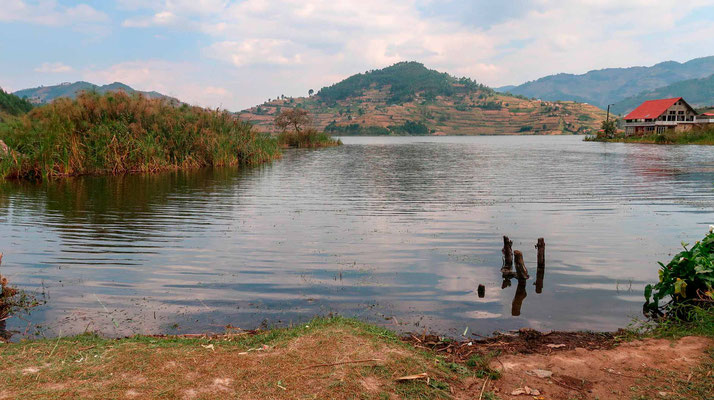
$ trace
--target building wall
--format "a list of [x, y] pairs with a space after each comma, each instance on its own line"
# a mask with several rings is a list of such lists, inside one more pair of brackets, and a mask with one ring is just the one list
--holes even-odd
[[671, 107], [656, 120], [660, 121], [693, 121], [694, 119], [695, 113], [686, 106], [684, 102], [680, 100], [680, 101], [671, 106]]

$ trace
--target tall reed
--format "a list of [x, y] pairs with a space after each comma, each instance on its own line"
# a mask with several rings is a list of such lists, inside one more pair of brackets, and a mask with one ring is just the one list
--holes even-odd
[[140, 95], [129, 95], [123, 92], [100, 94], [85, 91], [75, 99], [57, 99], [51, 104], [34, 109], [22, 117], [0, 127], [0, 140], [4, 140], [11, 151], [0, 160], [0, 175], [5, 178], [38, 179], [91, 174], [120, 174], [157, 171], [171, 169], [243, 164], [255, 165], [280, 157], [280, 150], [276, 140], [254, 130], [250, 124], [241, 121], [228, 112], [183, 105], [177, 106], [164, 99], [149, 99]]

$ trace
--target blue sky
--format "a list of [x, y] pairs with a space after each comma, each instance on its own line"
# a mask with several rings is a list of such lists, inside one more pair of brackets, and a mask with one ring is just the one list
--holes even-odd
[[714, 54], [714, 0], [665, 1], [617, 0], [526, 1], [460, 0], [272, 0], [109, 0], [87, 1], [53, 0], [0, 0], [0, 87], [10, 90], [81, 80], [102, 84], [120, 81], [142, 90], [156, 90], [198, 105], [239, 110], [281, 95], [300, 96], [353, 74], [407, 60], [421, 61], [431, 68], [471, 78], [491, 86], [516, 84], [558, 72], [580, 73], [599, 68], [654, 64], [666, 60], [682, 61]]

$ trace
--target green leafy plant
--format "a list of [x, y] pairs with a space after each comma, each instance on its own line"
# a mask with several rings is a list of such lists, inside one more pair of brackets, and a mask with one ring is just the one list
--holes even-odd
[[[656, 285], [646, 285], [644, 293], [646, 300], [644, 307], [645, 313], [654, 316], [662, 316], [675, 309], [681, 311], [683, 305], [696, 305], [700, 306], [710, 304], [714, 301], [714, 232], [710, 231], [708, 235], [689, 249], [687, 243], [682, 243], [684, 250], [678, 254], [666, 265], [660, 262], [659, 281]], [[659, 301], [670, 299], [667, 303], [661, 306]], [[677, 312], [684, 317], [687, 313]]]

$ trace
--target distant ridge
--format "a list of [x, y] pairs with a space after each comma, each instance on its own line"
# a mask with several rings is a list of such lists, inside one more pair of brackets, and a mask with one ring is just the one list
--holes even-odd
[[502, 87], [499, 91], [552, 101], [569, 101], [587, 102], [602, 108], [606, 108], [608, 104], [616, 103], [632, 96], [681, 81], [707, 77], [714, 74], [714, 56], [694, 59], [684, 63], [672, 61], [662, 62], [649, 67], [611, 68], [595, 70], [579, 75], [561, 73], [556, 75], [551, 75], [514, 87]]
[[251, 122], [260, 130], [275, 133], [274, 118], [284, 109], [300, 107], [308, 110], [313, 117], [315, 127], [337, 135], [429, 135], [562, 134], [589, 133], [597, 129], [605, 116], [604, 111], [592, 105], [572, 102], [548, 102], [499, 93], [468, 78], [459, 78], [428, 68], [417, 62], [401, 62], [388, 67], [353, 75], [337, 83], [323, 88], [313, 95], [295, 98], [283, 96], [240, 112], [240, 118]]
[[16, 91], [13, 94], [21, 98], [25, 98], [33, 104], [45, 104], [50, 102], [57, 98], [65, 97], [70, 98], [76, 98], [77, 94], [83, 91], [95, 91], [99, 93], [103, 93], [117, 91], [123, 91], [130, 94], [135, 93], [140, 93], [150, 98], [164, 98], [178, 101], [175, 99], [154, 91], [147, 92], [136, 90], [127, 85], [120, 82], [116, 82], [106, 85], [100, 86], [84, 81], [79, 81], [72, 83], [68, 82], [51, 86], [43, 86]]
[[644, 101], [649, 100], [664, 98], [682, 97], [692, 106], [697, 108], [710, 106], [714, 105], [714, 74], [707, 77], [699, 79], [692, 79], [678, 82], [633, 96], [616, 103], [611, 107], [611, 111], [617, 114], [625, 114], [633, 110]]

